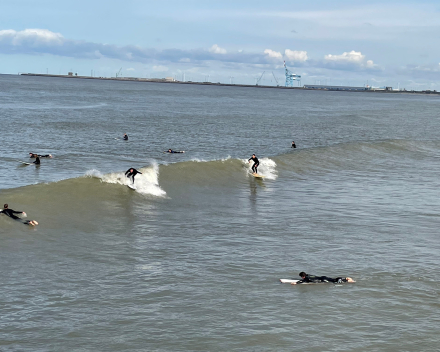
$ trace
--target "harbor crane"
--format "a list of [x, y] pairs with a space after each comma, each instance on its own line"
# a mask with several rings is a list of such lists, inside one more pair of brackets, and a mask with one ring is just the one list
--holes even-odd
[[258, 85], [262, 78], [265, 72], [264, 70], [260, 77], [256, 80], [256, 84], [258, 87]]
[[279, 83], [275, 75], [274, 74], [273, 70], [272, 73], [277, 85], [277, 87], [279, 87]]
[[116, 78], [117, 78], [121, 76], [122, 68], [121, 66], [120, 70], [116, 73]]
[[300, 85], [301, 81], [301, 76], [293, 73], [289, 70], [288, 70], [285, 62], [284, 60], [285, 75], [286, 79], [285, 84], [286, 87], [293, 87], [293, 82], [294, 80], [298, 81], [298, 85]]

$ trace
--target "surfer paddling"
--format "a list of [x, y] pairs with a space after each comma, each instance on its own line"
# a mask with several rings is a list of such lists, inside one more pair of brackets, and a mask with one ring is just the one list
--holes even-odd
[[41, 155], [34, 153], [29, 153], [31, 159], [32, 158], [38, 158], [36, 157], [43, 158], [52, 158], [52, 155], [50, 154], [45, 155]]
[[40, 159], [40, 158], [37, 154], [36, 159], [33, 163], [37, 165], [40, 165], [41, 164]]
[[143, 174], [137, 170], [133, 168], [131, 168], [129, 169], [125, 172], [125, 176], [128, 178], [132, 177], [131, 178], [132, 180], [132, 184], [134, 184], [134, 179], [135, 175], [139, 174]]
[[301, 280], [294, 282], [291, 283], [292, 285], [306, 283], [343, 283], [347, 282], [349, 283], [353, 283], [355, 282], [352, 278], [348, 277], [342, 277], [332, 278], [325, 276], [316, 276], [307, 274], [304, 272], [300, 272], [299, 275], [301, 278]]
[[128, 135], [125, 133], [123, 136], [124, 141], [125, 140], [128, 140]]
[[254, 163], [252, 167], [253, 174], [257, 174], [257, 169], [259, 165], [259, 161], [255, 154], [254, 153], [250, 159], [248, 159], [249, 164], [252, 160]]
[[0, 210], [0, 213], [2, 213], [6, 215], [15, 220], [17, 220], [23, 223], [24, 224], [34, 226], [38, 225], [38, 222], [34, 220], [24, 220], [13, 214], [21, 214], [26, 217], [26, 213], [21, 211], [15, 211], [11, 209], [9, 209], [8, 204], [4, 204], [4, 209], [2, 210]]
[[169, 150], [164, 152], [167, 153], [183, 153], [186, 151], [175, 151], [171, 149], [167, 149]]

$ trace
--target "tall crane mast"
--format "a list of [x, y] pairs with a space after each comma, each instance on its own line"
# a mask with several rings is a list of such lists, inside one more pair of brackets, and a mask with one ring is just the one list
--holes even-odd
[[296, 80], [298, 81], [298, 85], [300, 85], [301, 80], [301, 76], [293, 73], [289, 70], [288, 70], [285, 62], [284, 60], [285, 75], [286, 79], [285, 84], [286, 87], [293, 87], [293, 81]]
[[257, 79], [256, 83], [257, 87], [262, 78], [265, 72], [264, 70], [263, 72], [259, 78]]
[[121, 76], [122, 66], [120, 69], [116, 74], [116, 78]]

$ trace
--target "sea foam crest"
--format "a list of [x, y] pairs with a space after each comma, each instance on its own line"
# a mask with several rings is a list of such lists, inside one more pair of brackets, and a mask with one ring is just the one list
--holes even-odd
[[[258, 174], [263, 175], [266, 179], [270, 179], [274, 180], [278, 177], [278, 173], [276, 169], [276, 162], [271, 159], [267, 158], [259, 158]], [[243, 163], [248, 166], [250, 174], [251, 172], [252, 174], [252, 167], [253, 163], [252, 161], [249, 163], [248, 159], [242, 159]]]
[[[155, 196], [162, 197], [166, 196], [166, 192], [160, 188], [158, 180], [159, 178], [159, 167], [156, 163], [152, 165], [138, 170], [143, 173], [135, 175], [135, 180], [134, 184], [136, 192]], [[127, 186], [131, 184], [131, 177], [130, 179], [126, 177], [124, 172], [120, 172], [105, 174], [100, 173], [98, 170], [91, 170], [86, 173], [87, 176], [100, 178], [102, 182], [116, 184], [127, 185]]]

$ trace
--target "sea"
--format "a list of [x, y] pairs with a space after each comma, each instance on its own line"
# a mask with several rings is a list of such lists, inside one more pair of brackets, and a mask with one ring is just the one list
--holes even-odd
[[[440, 176], [440, 97], [417, 94], [344, 92], [140, 82], [0, 75], [0, 202], [40, 222], [33, 228], [0, 214], [0, 351], [308, 351], [440, 351]], [[352, 277], [357, 283], [300, 285], [281, 284], [279, 278], [298, 279], [301, 270], [316, 276]], [[253, 178], [248, 160], [254, 153], [259, 158], [261, 179]], [[38, 165], [27, 165], [30, 153], [52, 154]], [[128, 187], [130, 181], [124, 174], [130, 168], [136, 168], [135, 191]], [[186, 152], [177, 154], [163, 153], [169, 149]]]

